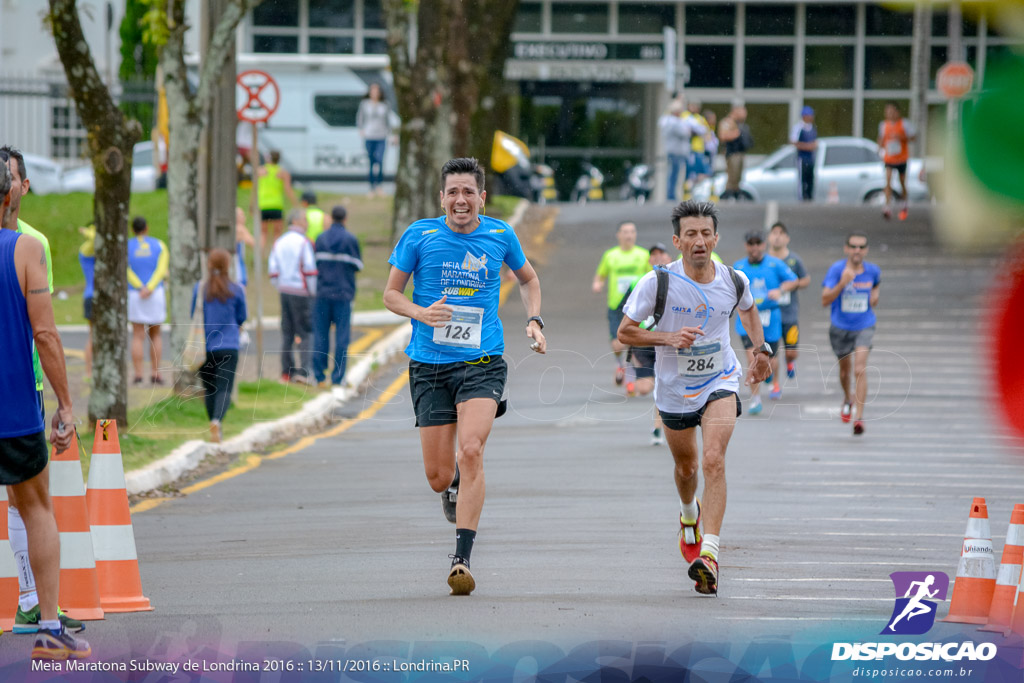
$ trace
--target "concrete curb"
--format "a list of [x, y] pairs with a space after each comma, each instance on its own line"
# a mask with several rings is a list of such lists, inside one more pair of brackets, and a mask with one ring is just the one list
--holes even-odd
[[[409, 320], [385, 309], [368, 311], [360, 311], [353, 313], [351, 325], [355, 327], [371, 327], [397, 325]], [[71, 324], [73, 325], [58, 325], [58, 331], [64, 333], [84, 333], [88, 331], [88, 325]], [[263, 321], [264, 329], [280, 329], [280, 318], [276, 316], [264, 316]], [[253, 320], [249, 320], [247, 329], [252, 329]], [[170, 323], [165, 323], [168, 329]]]
[[171, 483], [196, 467], [210, 454], [237, 454], [262, 450], [276, 443], [295, 440], [323, 430], [334, 420], [335, 411], [359, 393], [359, 389], [367, 380], [375, 369], [403, 351], [411, 337], [412, 326], [404, 323], [362, 355], [348, 370], [345, 385], [308, 401], [298, 412], [275, 421], [251, 426], [241, 434], [220, 444], [213, 444], [198, 440], [187, 442], [165, 457], [142, 468], [125, 473], [126, 489], [129, 494], [143, 493]]

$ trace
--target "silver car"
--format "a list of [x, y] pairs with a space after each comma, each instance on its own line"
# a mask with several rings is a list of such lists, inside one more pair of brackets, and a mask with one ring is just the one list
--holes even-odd
[[[826, 137], [819, 139], [815, 162], [814, 201], [819, 203], [868, 204], [884, 204], [885, 172], [877, 144], [865, 138], [849, 137]], [[772, 200], [785, 203], [799, 201], [799, 187], [796, 165], [796, 148], [786, 144], [759, 163], [745, 169], [740, 185], [740, 191], [744, 199], [761, 202]], [[929, 201], [930, 193], [924, 175], [924, 165], [920, 159], [909, 159], [906, 179], [909, 198], [912, 202]], [[712, 195], [721, 196], [725, 189], [726, 174], [719, 174], [694, 186], [693, 197], [707, 201]], [[898, 178], [893, 174], [893, 187], [899, 190]]]
[[[135, 143], [133, 150], [133, 160], [131, 184], [130, 188], [131, 192], [150, 192], [156, 189], [158, 173], [154, 163], [153, 143], [149, 141]], [[82, 192], [91, 193], [95, 192], [95, 178], [91, 164], [77, 167], [64, 172], [63, 181], [63, 192]]]

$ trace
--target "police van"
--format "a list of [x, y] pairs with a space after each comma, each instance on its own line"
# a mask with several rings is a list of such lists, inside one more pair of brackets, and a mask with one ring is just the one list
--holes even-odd
[[[259, 124], [259, 148], [264, 155], [273, 148], [280, 151], [283, 165], [296, 181], [366, 181], [369, 171], [369, 162], [364, 142], [356, 125], [357, 112], [361, 101], [366, 97], [371, 83], [379, 83], [392, 111], [391, 127], [393, 132], [386, 147], [383, 170], [385, 180], [392, 180], [396, 172], [398, 159], [397, 131], [400, 121], [395, 111], [394, 98], [387, 58], [383, 55], [352, 56], [239, 54], [238, 72], [257, 69], [268, 73], [277, 83], [280, 93], [278, 107], [267, 124]], [[252, 130], [244, 123], [239, 126], [238, 147], [250, 147]], [[238, 88], [238, 107], [245, 105], [245, 90]]]

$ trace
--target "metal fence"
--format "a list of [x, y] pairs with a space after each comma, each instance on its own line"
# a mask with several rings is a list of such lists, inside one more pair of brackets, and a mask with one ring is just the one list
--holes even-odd
[[[0, 144], [12, 144], [24, 151], [53, 159], [67, 166], [79, 164], [87, 157], [86, 133], [79, 118], [64, 75], [46, 74], [19, 74], [0, 71]], [[112, 93], [115, 100], [130, 118], [136, 118], [142, 123], [148, 138], [156, 103], [155, 83], [150, 80], [134, 80], [116, 83]]]

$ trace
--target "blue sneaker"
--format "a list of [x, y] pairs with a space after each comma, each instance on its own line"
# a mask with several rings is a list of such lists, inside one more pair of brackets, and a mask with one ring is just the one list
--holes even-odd
[[787, 362], [787, 377], [791, 379], [795, 378], [795, 364], [792, 362]]
[[748, 414], [753, 415], [757, 415], [761, 413], [763, 409], [763, 405], [759, 396], [751, 399], [750, 406], [748, 410]]

